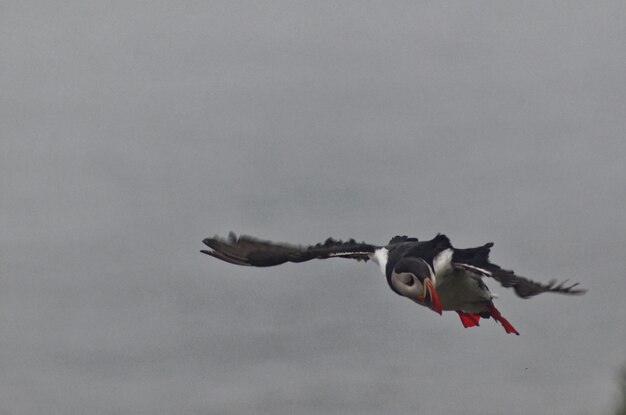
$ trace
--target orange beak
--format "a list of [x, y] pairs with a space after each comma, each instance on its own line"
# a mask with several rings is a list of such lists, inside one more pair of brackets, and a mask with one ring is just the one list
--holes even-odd
[[424, 289], [424, 302], [429, 305], [431, 309], [441, 315], [442, 313], [442, 306], [439, 299], [437, 295], [433, 284], [430, 278], [425, 278], [423, 283]]

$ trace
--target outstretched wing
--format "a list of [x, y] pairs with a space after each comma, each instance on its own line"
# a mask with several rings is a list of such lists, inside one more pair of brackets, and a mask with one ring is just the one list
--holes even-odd
[[357, 242], [352, 239], [344, 242], [330, 238], [323, 243], [310, 246], [303, 246], [267, 241], [244, 235], [237, 237], [232, 231], [227, 239], [216, 236], [212, 238], [207, 238], [203, 242], [209, 249], [201, 252], [227, 262], [238, 265], [264, 267], [277, 265], [287, 262], [297, 263], [311, 260], [338, 257], [367, 261], [378, 247], [373, 245]]
[[513, 288], [517, 295], [523, 298], [528, 298], [544, 292], [552, 292], [566, 294], [584, 294], [586, 290], [577, 288], [578, 283], [567, 285], [567, 281], [559, 282], [553, 280], [546, 284], [544, 284], [516, 275], [513, 271], [503, 269], [499, 266], [489, 261], [489, 252], [494, 243], [489, 243], [481, 247], [465, 249], [454, 249], [454, 253], [452, 259], [453, 266], [458, 269], [466, 271], [482, 277], [489, 277], [498, 281], [502, 286]]

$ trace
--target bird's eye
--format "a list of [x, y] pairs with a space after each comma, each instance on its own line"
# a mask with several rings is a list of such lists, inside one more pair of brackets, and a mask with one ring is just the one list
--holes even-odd
[[413, 275], [408, 273], [402, 275], [402, 281], [405, 285], [410, 287], [414, 285], [415, 283], [415, 279]]

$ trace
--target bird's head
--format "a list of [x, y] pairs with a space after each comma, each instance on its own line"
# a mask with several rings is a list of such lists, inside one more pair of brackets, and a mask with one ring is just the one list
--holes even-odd
[[397, 263], [392, 271], [390, 279], [390, 285], [397, 293], [410, 299], [421, 305], [425, 306], [442, 315], [442, 306], [435, 290], [435, 275], [428, 263], [420, 258], [406, 258], [401, 260]]

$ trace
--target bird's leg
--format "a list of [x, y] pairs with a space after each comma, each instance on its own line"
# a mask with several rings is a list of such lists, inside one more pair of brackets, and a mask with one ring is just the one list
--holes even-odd
[[492, 302], [491, 304], [488, 305], [490, 316], [494, 318], [494, 320], [495, 320], [501, 323], [507, 333], [513, 333], [517, 335], [519, 335], [519, 333], [511, 324], [507, 319], [502, 316], [500, 312], [496, 309]]
[[472, 313], [468, 313], [458, 310], [456, 310], [459, 316], [464, 327], [467, 328], [477, 326], [479, 326], [480, 315]]

